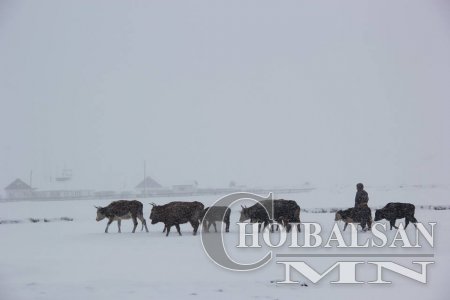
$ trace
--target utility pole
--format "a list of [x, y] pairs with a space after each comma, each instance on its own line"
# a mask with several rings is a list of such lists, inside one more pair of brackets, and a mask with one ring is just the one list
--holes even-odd
[[146, 162], [144, 159], [144, 196], [146, 196], [146, 189], [147, 191], [146, 184]]

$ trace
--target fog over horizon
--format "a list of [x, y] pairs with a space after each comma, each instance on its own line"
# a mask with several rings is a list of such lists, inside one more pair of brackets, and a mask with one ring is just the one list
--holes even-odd
[[450, 83], [450, 3], [446, 1], [281, 1], [69, 1], [18, 1], [0, 1], [0, 191], [17, 177], [27, 182], [33, 170], [33, 187], [44, 188], [65, 168], [72, 169], [74, 186], [87, 188], [132, 190], [143, 177], [145, 160], [147, 174], [165, 186], [196, 180], [201, 187], [224, 187], [231, 181], [249, 186], [302, 186], [306, 181], [317, 187], [362, 182], [368, 185], [429, 184], [450, 184]]

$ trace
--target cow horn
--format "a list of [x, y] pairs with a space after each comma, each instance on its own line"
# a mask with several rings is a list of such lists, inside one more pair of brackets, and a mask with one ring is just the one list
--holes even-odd
[[148, 203], [151, 204], [153, 206], [158, 206], [154, 203]]

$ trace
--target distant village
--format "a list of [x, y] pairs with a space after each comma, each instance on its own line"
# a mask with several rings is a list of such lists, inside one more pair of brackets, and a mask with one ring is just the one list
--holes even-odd
[[[279, 188], [275, 189], [251, 188], [235, 184], [232, 180], [228, 187], [220, 188], [200, 188], [197, 183], [173, 185], [168, 187], [164, 187], [151, 177], [147, 176], [135, 186], [134, 190], [122, 191], [103, 190], [99, 191], [88, 189], [40, 189], [32, 186], [19, 178], [16, 179], [4, 188], [4, 197], [0, 200], [5, 201], [32, 200], [58, 200], [65, 199], [69, 200], [98, 199], [125, 199], [155, 197], [189, 196], [206, 195], [223, 195], [235, 192], [243, 191], [257, 193], [261, 194], [270, 192], [283, 193], [292, 193], [305, 192], [313, 189], [306, 184], [301, 188]], [[60, 180], [69, 180], [63, 178]]]

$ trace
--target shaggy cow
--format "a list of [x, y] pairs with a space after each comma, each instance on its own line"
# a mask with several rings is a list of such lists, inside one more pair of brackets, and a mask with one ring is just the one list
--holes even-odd
[[193, 234], [196, 235], [200, 222], [204, 207], [202, 203], [195, 201], [193, 202], [171, 202], [167, 204], [163, 205], [157, 205], [152, 203], [153, 207], [151, 211], [150, 218], [152, 220], [151, 224], [155, 224], [159, 222], [163, 222], [165, 224], [166, 236], [168, 236], [170, 232], [171, 227], [175, 226], [180, 236], [182, 235], [180, 229], [180, 225], [189, 222], [194, 229]]
[[414, 216], [415, 210], [415, 205], [408, 203], [396, 203], [388, 203], [384, 208], [376, 210], [375, 215], [375, 221], [379, 221], [386, 218], [390, 223], [390, 229], [394, 228], [399, 229], [395, 224], [396, 220], [399, 219], [405, 218], [405, 229], [411, 221], [416, 227], [417, 220]]
[[[251, 223], [263, 223], [263, 229], [271, 222], [275, 221], [285, 226], [288, 232], [290, 231], [291, 227], [290, 223], [300, 223], [300, 208], [297, 203], [293, 200], [288, 200], [281, 199], [277, 200], [273, 200], [274, 208], [274, 219], [270, 220], [268, 213], [272, 200], [265, 200], [261, 201], [250, 207], [246, 207], [242, 206], [241, 216], [239, 221], [242, 222], [249, 219]], [[300, 232], [301, 231], [300, 224], [298, 224], [296, 229]], [[259, 232], [261, 228], [261, 224], [259, 225]]]
[[336, 212], [335, 217], [335, 221], [342, 220], [345, 224], [343, 231], [346, 229], [349, 223], [359, 223], [363, 230], [367, 230], [366, 225], [368, 226], [368, 230], [371, 230], [372, 220], [371, 211], [369, 207], [365, 206], [360, 208], [351, 208], [344, 210], [340, 210]]
[[108, 229], [110, 225], [113, 221], [117, 221], [118, 225], [118, 232], [121, 233], [121, 220], [126, 219], [132, 218], [134, 224], [133, 233], [135, 233], [136, 228], [138, 224], [137, 219], [141, 220], [142, 226], [141, 232], [145, 226], [146, 231], [148, 232], [146, 222], [143, 216], [143, 204], [136, 200], [119, 200], [111, 203], [105, 207], [99, 207], [95, 206], [97, 210], [97, 214], [96, 221], [100, 221], [107, 217], [109, 219], [104, 233], [108, 233]]
[[224, 206], [211, 206], [213, 207], [208, 207], [204, 209], [202, 217], [203, 221], [203, 227], [207, 233], [208, 232], [211, 225], [213, 225], [215, 230], [216, 233], [217, 231], [216, 222], [222, 222], [222, 219], [225, 224], [226, 228], [225, 229], [226, 232], [229, 232], [230, 221], [230, 217], [231, 211], [228, 207]]

